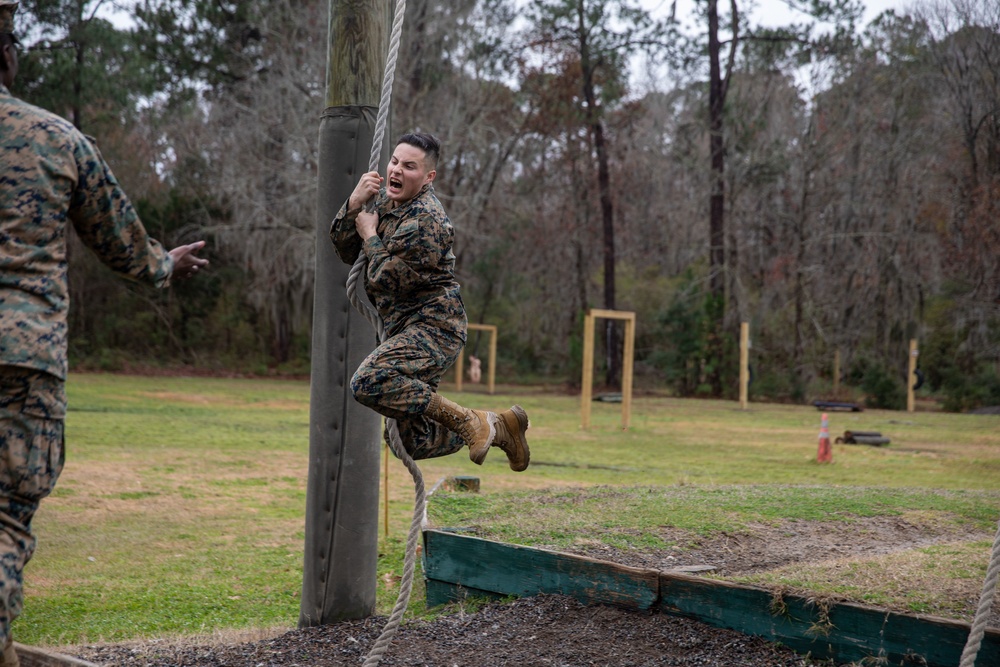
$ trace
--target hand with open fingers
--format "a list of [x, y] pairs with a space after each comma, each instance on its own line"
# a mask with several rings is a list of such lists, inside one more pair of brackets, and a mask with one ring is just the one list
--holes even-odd
[[363, 206], [373, 197], [379, 193], [383, 179], [376, 170], [363, 174], [351, 195], [349, 199], [348, 206], [349, 210], [359, 209]]
[[173, 271], [172, 276], [179, 279], [187, 279], [198, 273], [200, 269], [206, 267], [209, 263], [209, 260], [197, 257], [196, 253], [205, 246], [205, 241], [197, 241], [195, 243], [179, 246], [171, 250], [169, 253], [174, 262]]

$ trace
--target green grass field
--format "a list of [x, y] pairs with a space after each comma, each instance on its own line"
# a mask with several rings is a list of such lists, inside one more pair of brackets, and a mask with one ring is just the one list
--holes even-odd
[[[44, 646], [255, 630], [266, 632], [295, 627], [299, 615], [308, 457], [309, 384], [298, 381], [126, 376], [77, 374], [70, 377], [66, 467], [55, 493], [43, 503], [34, 523], [40, 546], [26, 571], [26, 609], [13, 628], [18, 642]], [[620, 430], [621, 405], [593, 403], [592, 428], [581, 432], [579, 398], [532, 388], [502, 387], [494, 398], [477, 391], [454, 395], [446, 384], [444, 393], [474, 407], [504, 407], [519, 401], [531, 416], [532, 466], [523, 473], [512, 473], [498, 451], [480, 468], [461, 455], [420, 462], [428, 488], [445, 476], [471, 475], [481, 478], [482, 494], [462, 500], [431, 499], [434, 520], [475, 522], [485, 533], [524, 544], [570, 545], [581, 533], [619, 548], [657, 548], [648, 526], [665, 522], [709, 535], [748, 523], [792, 518], [851, 521], [851, 517], [921, 513], [991, 531], [1000, 517], [1000, 417], [923, 412], [830, 413], [831, 437], [847, 430], [879, 430], [893, 439], [889, 448], [835, 445], [833, 465], [815, 463], [820, 416], [812, 406], [753, 404], [744, 412], [733, 402], [641, 397], [634, 402], [631, 429]], [[378, 613], [388, 613], [395, 601], [412, 507], [412, 481], [400, 463], [390, 460], [388, 493], [390, 521], [380, 547]], [[922, 554], [926, 558], [959, 565], [937, 567], [941, 576], [975, 577], [989, 545], [971, 544], [960, 554]], [[595, 497], [526, 513], [525, 501], [540, 494]], [[419, 571], [409, 614], [425, 614]], [[837, 590], [818, 575], [802, 584]]]

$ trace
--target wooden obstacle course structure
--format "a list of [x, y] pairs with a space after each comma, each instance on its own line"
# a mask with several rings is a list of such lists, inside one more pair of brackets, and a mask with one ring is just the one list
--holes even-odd
[[21, 667], [99, 667], [96, 664], [70, 656], [39, 648], [25, 645], [15, 642], [14, 646]]
[[[495, 374], [497, 350], [497, 327], [493, 325], [477, 324], [471, 323], [467, 325], [469, 330], [484, 331], [490, 334], [489, 344], [487, 378], [487, 388], [488, 394], [493, 395], [495, 390]], [[456, 391], [460, 392], [463, 391], [464, 357], [465, 351], [464, 349], [457, 359], [455, 364], [456, 374], [455, 379]]]
[[591, 404], [593, 393], [594, 337], [595, 324], [597, 318], [620, 320], [625, 322], [622, 380], [622, 430], [628, 429], [630, 423], [633, 380], [635, 327], [636, 317], [634, 312], [596, 309], [589, 309], [585, 316], [582, 384], [581, 391], [581, 427], [586, 430], [590, 426]]
[[[969, 624], [935, 617], [904, 614], [859, 604], [809, 599], [757, 587], [707, 579], [678, 572], [631, 567], [570, 554], [497, 542], [425, 527], [423, 557], [428, 607], [477, 596], [496, 598], [550, 594], [568, 595], [586, 603], [609, 604], [629, 609], [652, 611], [689, 618], [712, 626], [730, 629], [781, 643], [801, 653], [842, 663], [922, 665], [926, 667], [954, 667], [958, 663], [971, 628]], [[1000, 665], [1000, 629], [986, 629], [980, 648], [977, 665]]]

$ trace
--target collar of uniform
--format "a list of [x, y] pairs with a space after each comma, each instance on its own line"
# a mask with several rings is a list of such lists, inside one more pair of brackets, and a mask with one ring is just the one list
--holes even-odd
[[1, 83], [0, 84], [0, 94], [11, 95], [10, 91]]
[[[385, 210], [384, 215], [402, 216], [411, 208], [416, 201], [420, 199], [429, 192], [433, 192], [433, 187], [432, 183], [426, 183], [416, 195], [406, 202], [394, 208]], [[391, 203], [391, 200], [386, 199], [386, 204]]]

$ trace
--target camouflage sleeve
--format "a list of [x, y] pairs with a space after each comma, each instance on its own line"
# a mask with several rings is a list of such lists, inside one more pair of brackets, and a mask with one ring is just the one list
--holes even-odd
[[78, 181], [70, 202], [69, 217], [83, 242], [111, 269], [122, 276], [161, 287], [168, 285], [173, 268], [173, 260], [160, 243], [148, 235], [131, 203], [95, 145], [82, 135], [74, 147], [74, 157], [77, 163]]
[[368, 281], [380, 291], [402, 296], [428, 288], [431, 277], [437, 275], [440, 263], [445, 259], [453, 243], [453, 229], [446, 221], [428, 213], [421, 213], [401, 222], [394, 234], [383, 242], [376, 234], [364, 242], [363, 247], [369, 259], [367, 274]]
[[348, 202], [345, 202], [331, 224], [330, 237], [338, 255], [344, 263], [353, 265], [361, 251], [362, 244], [355, 227], [355, 221], [359, 210], [347, 211]]

